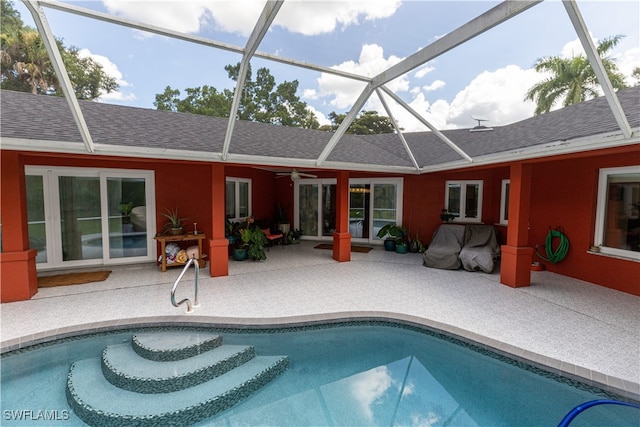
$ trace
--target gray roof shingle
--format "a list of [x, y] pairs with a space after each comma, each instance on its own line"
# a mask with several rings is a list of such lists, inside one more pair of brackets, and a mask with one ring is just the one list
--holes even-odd
[[[114, 105], [80, 100], [81, 109], [94, 143], [116, 146], [133, 146], [151, 149], [173, 149], [215, 153], [222, 152], [228, 119]], [[603, 134], [620, 131], [605, 98], [601, 97], [586, 102], [483, 132], [471, 132], [467, 129], [445, 130], [444, 134], [471, 157], [483, 156], [592, 135]], [[64, 98], [2, 90], [1, 95], [0, 134], [2, 138], [32, 139], [50, 141], [83, 142]], [[309, 161], [317, 158], [333, 135], [329, 132], [241, 121], [235, 124], [229, 153]], [[338, 143], [327, 159], [331, 162], [359, 164], [365, 166], [396, 166], [409, 168], [413, 165], [397, 134], [363, 136], [345, 135]], [[421, 168], [460, 160], [461, 156], [431, 132], [404, 132], [405, 139]], [[640, 129], [640, 85], [616, 93], [632, 128]]]

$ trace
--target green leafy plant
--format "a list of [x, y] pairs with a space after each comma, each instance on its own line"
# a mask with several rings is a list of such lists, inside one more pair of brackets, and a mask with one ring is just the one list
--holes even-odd
[[443, 222], [449, 222], [455, 218], [455, 215], [451, 214], [447, 209], [443, 208], [441, 211], [440, 217]]
[[183, 227], [183, 221], [189, 220], [188, 218], [180, 217], [178, 213], [178, 209], [177, 207], [172, 210], [165, 208], [165, 213], [161, 214], [169, 221], [165, 225], [163, 230], [168, 231], [172, 229], [179, 229]]
[[407, 234], [407, 230], [405, 227], [399, 226], [393, 223], [388, 223], [379, 230], [377, 234], [378, 238], [382, 239], [386, 237], [386, 240], [394, 240], [399, 243], [403, 242], [405, 237]]
[[267, 241], [266, 237], [258, 227], [253, 229], [248, 229], [250, 235], [248, 253], [249, 257], [256, 261], [265, 260], [266, 258], [266, 254], [264, 250]]

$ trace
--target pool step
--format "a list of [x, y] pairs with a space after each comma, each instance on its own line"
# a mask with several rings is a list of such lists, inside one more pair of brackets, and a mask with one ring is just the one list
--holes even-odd
[[[80, 360], [72, 364], [68, 375], [66, 393], [68, 401], [75, 413], [87, 424], [99, 426], [160, 425], [188, 425], [212, 416], [239, 402], [283, 372], [288, 366], [288, 358], [284, 356], [256, 356], [253, 346], [223, 345], [221, 338], [186, 336], [182, 334], [164, 333], [147, 334], [127, 344], [110, 345], [104, 349], [102, 357]], [[146, 349], [153, 349], [151, 357], [163, 359], [162, 352], [171, 353], [166, 361], [151, 360], [141, 356], [135, 348], [141, 342]], [[181, 350], [183, 359], [173, 360]], [[212, 339], [217, 343], [205, 350]], [[198, 351], [187, 351], [188, 348], [199, 347]]]

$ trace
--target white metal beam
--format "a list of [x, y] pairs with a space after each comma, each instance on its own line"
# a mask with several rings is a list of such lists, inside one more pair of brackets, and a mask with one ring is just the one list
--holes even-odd
[[537, 4], [542, 2], [542, 0], [526, 0], [512, 1], [503, 2], [486, 12], [463, 25], [401, 61], [374, 77], [372, 82], [374, 87], [378, 87], [396, 78], [401, 76], [423, 64], [469, 40], [532, 7]]
[[315, 165], [320, 166], [324, 162], [342, 137], [346, 132], [358, 113], [370, 96], [373, 91], [372, 85], [368, 84], [357, 99], [349, 112], [329, 141], [319, 156]]
[[393, 92], [385, 86], [382, 86], [382, 89], [398, 103], [432, 131], [440, 139], [448, 145], [455, 151], [465, 159], [469, 162], [473, 162], [473, 160], [470, 156], [447, 137], [439, 130], [423, 117], [403, 100]]
[[94, 145], [83, 115], [76, 97], [56, 42], [44, 12], [36, 0], [23, 0], [25, 5], [32, 15], [35, 23], [49, 56], [62, 90], [87, 151], [94, 152]]
[[239, 67], [237, 82], [230, 114], [222, 152], [222, 160], [226, 161], [228, 157], [230, 144], [242, 95], [242, 91], [244, 86], [251, 59], [276, 16], [284, 0], [275, 0], [277, 1], [268, 0], [247, 42], [242, 60]]
[[615, 93], [612, 84], [603, 65], [602, 60], [593, 41], [590, 36], [586, 25], [575, 1], [573, 0], [563, 0], [563, 4], [566, 10], [586, 53], [586, 55], [603, 90], [606, 99], [618, 125], [623, 133], [627, 138], [631, 137], [631, 127]]
[[394, 117], [391, 110], [388, 105], [380, 89], [376, 89], [376, 93], [389, 117], [396, 131], [399, 138], [417, 171], [421, 170], [412, 152], [405, 139], [403, 134]]
[[[374, 77], [369, 85], [363, 91], [317, 160], [317, 164], [321, 165], [333, 150], [371, 94], [375, 89], [396, 78], [401, 76], [444, 53], [509, 19], [543, 1], [544, 0], [526, 0], [514, 1], [503, 2], [481, 15], [470, 21], [408, 57]], [[451, 143], [452, 147], [468, 160], [472, 161], [468, 155]]]
[[[122, 26], [201, 45], [240, 54], [244, 54], [245, 48], [235, 45], [209, 39], [203, 37], [190, 35], [168, 29], [123, 18], [62, 2], [50, 0], [39, 0], [40, 5], [46, 7], [65, 12]], [[355, 74], [332, 68], [322, 66], [263, 52], [256, 50], [253, 56], [263, 59], [320, 72], [338, 76], [359, 81], [367, 82], [371, 82], [371, 77]]]

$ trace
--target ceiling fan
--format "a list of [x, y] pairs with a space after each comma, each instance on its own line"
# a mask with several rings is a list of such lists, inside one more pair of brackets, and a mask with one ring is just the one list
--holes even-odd
[[290, 172], [279, 172], [276, 177], [279, 178], [286, 176], [290, 176], [291, 180], [295, 182], [296, 181], [297, 181], [302, 177], [318, 178], [317, 177], [316, 175], [298, 172], [295, 168]]

